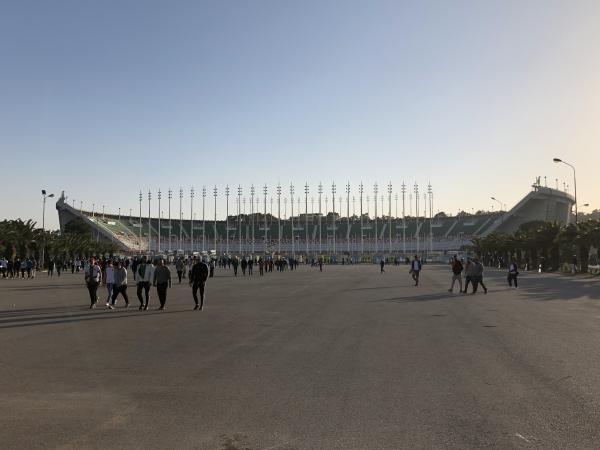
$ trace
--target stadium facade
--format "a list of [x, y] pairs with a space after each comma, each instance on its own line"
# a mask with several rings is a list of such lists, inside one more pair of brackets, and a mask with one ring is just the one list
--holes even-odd
[[489, 213], [448, 217], [391, 217], [387, 215], [376, 217], [344, 216], [330, 212], [323, 214], [304, 213], [284, 219], [268, 213], [241, 214], [229, 215], [227, 220], [208, 219], [200, 220], [187, 220], [105, 214], [75, 208], [67, 203], [64, 192], [56, 203], [61, 231], [76, 230], [89, 232], [95, 239], [114, 243], [122, 252], [163, 254], [205, 252], [220, 254], [261, 254], [362, 256], [360, 255], [403, 256], [418, 253], [435, 257], [462, 250], [470, 245], [473, 238], [487, 235], [493, 232], [509, 233], [515, 231], [523, 223], [535, 220], [553, 221], [563, 224], [570, 222], [574, 198], [566, 192], [541, 186], [538, 182], [526, 196], [506, 212]]

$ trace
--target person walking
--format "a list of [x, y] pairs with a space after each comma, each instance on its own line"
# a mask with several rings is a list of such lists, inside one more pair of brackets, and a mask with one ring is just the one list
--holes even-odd
[[411, 267], [410, 272], [412, 276], [412, 278], [415, 282], [414, 286], [418, 286], [420, 273], [422, 267], [421, 262], [418, 257], [418, 255], [414, 255], [414, 259], [411, 263]]
[[384, 268], [385, 264], [385, 262], [384, 258], [381, 258], [380, 263], [380, 273], [384, 273], [385, 272]]
[[259, 269], [259, 275], [262, 276], [264, 275], [264, 261], [261, 256], [258, 261]]
[[176, 263], [175, 268], [176, 266], [177, 277], [178, 275], [179, 284], [181, 284], [184, 269], [185, 265], [182, 259], [180, 258], [179, 258]]
[[475, 284], [476, 268], [473, 260], [469, 257], [467, 260], [465, 271], [465, 284], [463, 292], [466, 294], [470, 283], [472, 285], [473, 293], [475, 290]]
[[459, 285], [459, 292], [462, 292], [463, 288], [462, 283], [462, 278], [463, 266], [460, 260], [454, 254], [451, 265], [452, 271], [452, 281], [451, 288], [447, 291], [452, 292], [456, 281], [458, 281]]
[[237, 276], [238, 272], [238, 263], [237, 256], [236, 259], [235, 257], [231, 263], [233, 266], [234, 276], [238, 277]]
[[113, 260], [108, 260], [107, 265], [104, 272], [104, 281], [107, 291], [106, 306], [110, 308], [112, 299], [115, 279], [114, 274]]
[[[141, 260], [137, 268], [136, 278], [137, 288], [137, 296], [140, 303], [139, 310], [148, 310], [149, 296], [151, 280], [153, 280], [154, 268], [151, 263], [147, 263], [146, 256], [142, 256]], [[142, 295], [143, 290], [145, 294], [145, 304]]]
[[514, 281], [514, 287], [518, 289], [518, 274], [519, 276], [518, 267], [516, 261], [513, 259], [509, 265], [507, 280], [510, 287], [512, 287]]
[[[192, 288], [192, 293], [195, 304], [194, 310], [202, 310], [205, 297], [205, 287], [206, 281], [209, 275], [209, 266], [203, 261], [196, 258], [189, 275], [189, 284]], [[199, 304], [197, 293], [200, 290], [200, 302]]]
[[97, 302], [98, 301], [97, 292], [98, 287], [102, 279], [101, 270], [100, 266], [96, 262], [95, 258], [91, 257], [89, 261], [89, 265], [85, 272], [84, 277], [88, 290], [90, 298], [90, 309], [94, 309]]
[[158, 265], [154, 271], [153, 284], [157, 289], [160, 305], [159, 310], [164, 310], [166, 301], [167, 293], [167, 289], [171, 287], [171, 272], [169, 268], [164, 264], [164, 260], [161, 258]]
[[244, 277], [246, 274], [246, 269], [248, 264], [246, 259], [247, 258], [243, 257], [241, 263], [241, 267], [243, 275]]
[[129, 307], [129, 302], [127, 292], [127, 269], [122, 265], [120, 261], [115, 262], [114, 277], [114, 284], [112, 297], [111, 302], [109, 309], [113, 309], [116, 303], [116, 300], [119, 294], [121, 294], [125, 301], [125, 308]]
[[473, 293], [476, 293], [478, 289], [478, 285], [481, 285], [484, 290], [484, 294], [487, 294], [487, 288], [483, 281], [483, 276], [484, 268], [482, 262], [478, 258], [474, 258], [473, 263], [475, 268], [474, 270], [473, 289]]

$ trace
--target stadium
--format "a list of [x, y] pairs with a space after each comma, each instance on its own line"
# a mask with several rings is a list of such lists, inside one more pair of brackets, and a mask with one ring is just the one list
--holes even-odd
[[[307, 213], [309, 207], [299, 209], [302, 213], [284, 218], [267, 211], [266, 195], [263, 212], [227, 214], [227, 220], [216, 218], [215, 208], [203, 211], [201, 219], [192, 220], [180, 218], [142, 216], [142, 198], [140, 192], [140, 212], [139, 216], [107, 214], [75, 208], [74, 204], [69, 206], [64, 191], [56, 203], [61, 232], [83, 231], [100, 241], [113, 242], [123, 253], [140, 254], [187, 255], [202, 252], [219, 255], [242, 255], [257, 254], [288, 255], [296, 257], [310, 257], [322, 255], [334, 258], [369, 258], [419, 254], [433, 260], [445, 258], [446, 254], [463, 250], [471, 245], [472, 239], [494, 233], [510, 233], [516, 231], [521, 224], [536, 220], [550, 221], [562, 224], [569, 223], [575, 199], [569, 193], [539, 185], [539, 179], [521, 200], [507, 211], [451, 216], [433, 215], [430, 210], [421, 215], [398, 217], [387, 215], [350, 214], [349, 199], [341, 204], [341, 213], [330, 211], [326, 213]], [[383, 205], [381, 209], [392, 211], [391, 194]], [[263, 206], [262, 201], [256, 203], [256, 211]], [[281, 210], [281, 196], [275, 208]], [[299, 205], [305, 206], [304, 197]]]

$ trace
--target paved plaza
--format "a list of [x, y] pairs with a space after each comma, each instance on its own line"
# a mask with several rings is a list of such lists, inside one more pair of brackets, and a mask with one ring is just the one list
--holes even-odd
[[208, 282], [205, 311], [196, 312], [188, 285], [173, 284], [165, 311], [155, 311], [159, 301], [153, 288], [149, 311], [139, 312], [130, 275], [131, 309], [106, 310], [102, 301], [97, 310], [88, 310], [88, 296], [80, 274], [48, 278], [44, 274], [33, 280], [0, 280], [0, 448], [28, 448], [253, 449], [365, 449], [598, 448], [600, 437], [600, 279], [531, 273], [522, 275], [519, 290], [508, 289], [503, 272], [488, 270], [486, 280], [490, 293], [473, 295], [449, 294], [450, 268], [425, 265], [419, 288], [413, 286], [406, 267], [387, 266], [384, 274], [375, 266], [326, 266], [323, 273], [310, 267], [259, 277], [233, 277], [224, 269]]

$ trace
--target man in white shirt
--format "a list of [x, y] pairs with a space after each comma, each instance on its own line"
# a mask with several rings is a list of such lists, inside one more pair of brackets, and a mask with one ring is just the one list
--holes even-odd
[[106, 306], [110, 308], [113, 291], [115, 280], [113, 262], [112, 260], [108, 260], [107, 265], [105, 269], [105, 280], [104, 280], [107, 290], [107, 295]]
[[[146, 256], [143, 256], [136, 270], [137, 296], [140, 303], [139, 310], [148, 310], [149, 296], [150, 289], [151, 283], [153, 279], [154, 273], [154, 268], [152, 264], [147, 262]], [[145, 293], [145, 303], [144, 303], [142, 295], [142, 289]]]
[[102, 278], [102, 274], [100, 266], [96, 262], [95, 258], [91, 257], [89, 261], [89, 265], [85, 272], [85, 279], [88, 289], [90, 297], [90, 309], [94, 309], [96, 304], [98, 300], [97, 294], [97, 290]]
[[415, 286], [418, 286], [419, 282], [419, 277], [421, 269], [421, 263], [417, 255], [414, 255], [414, 259], [411, 263], [411, 270], [410, 270], [412, 277], [415, 282]]
[[2, 278], [6, 278], [7, 274], [8, 261], [3, 257], [1, 257], [0, 260], [0, 275]]

